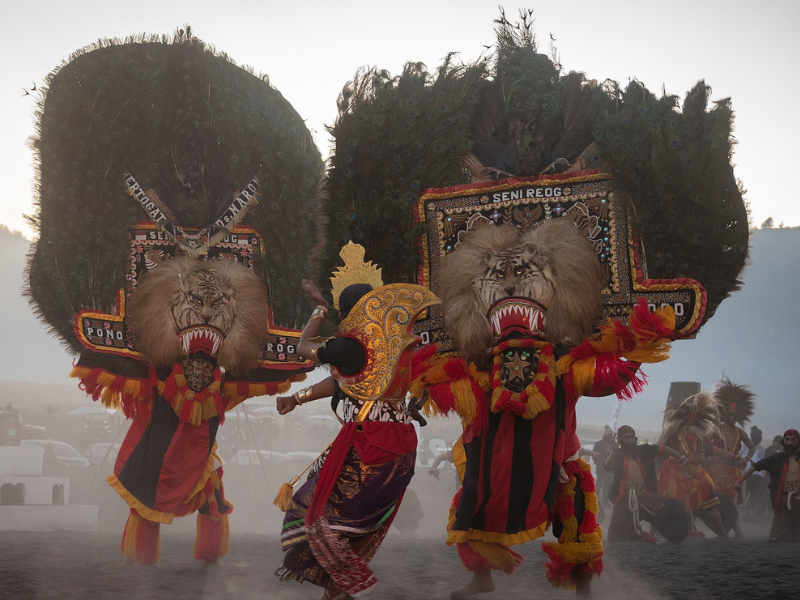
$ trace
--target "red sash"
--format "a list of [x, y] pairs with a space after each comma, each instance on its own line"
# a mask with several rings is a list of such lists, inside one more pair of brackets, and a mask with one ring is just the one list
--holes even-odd
[[415, 450], [417, 445], [416, 433], [413, 425], [387, 422], [368, 422], [349, 422], [344, 425], [334, 441], [319, 473], [313, 497], [307, 512], [305, 521], [307, 526], [311, 525], [320, 517], [324, 515], [324, 509], [333, 490], [337, 478], [343, 466], [351, 447], [355, 448], [363, 462], [367, 464], [380, 464]]

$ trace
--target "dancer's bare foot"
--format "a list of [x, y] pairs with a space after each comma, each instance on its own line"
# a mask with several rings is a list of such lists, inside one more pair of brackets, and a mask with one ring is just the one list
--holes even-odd
[[490, 570], [478, 570], [473, 573], [473, 579], [467, 585], [460, 589], [453, 591], [450, 596], [451, 600], [460, 600], [476, 594], [491, 592], [495, 590], [495, 587]]

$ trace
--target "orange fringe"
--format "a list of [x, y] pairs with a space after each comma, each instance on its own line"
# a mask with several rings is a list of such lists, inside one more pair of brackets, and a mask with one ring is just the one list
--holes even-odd
[[[149, 379], [129, 378], [123, 377], [99, 368], [88, 368], [77, 366], [71, 370], [70, 377], [79, 379], [81, 388], [96, 401], [100, 400], [105, 407], [122, 410], [127, 418], [137, 420], [148, 425], [152, 417], [153, 390], [164, 393], [167, 383], [156, 378], [155, 372], [151, 367]], [[293, 383], [304, 381], [307, 374], [301, 373], [290, 377], [282, 382], [259, 383], [228, 381], [221, 386], [222, 406], [225, 411], [230, 410], [248, 398], [285, 393]], [[221, 415], [213, 397], [209, 396], [193, 406], [188, 422], [199, 424], [202, 420]], [[193, 400], [194, 395], [182, 394], [173, 405], [176, 414], [180, 415], [185, 399]], [[214, 382], [209, 387], [216, 385], [215, 392], [220, 388], [218, 383]]]
[[126, 523], [120, 548], [125, 558], [132, 562], [144, 565], [157, 564], [160, 560], [160, 524], [149, 520], [139, 515], [135, 509], [130, 509], [130, 514]]
[[[675, 314], [673, 308], [668, 306], [651, 313], [643, 299], [633, 309], [627, 326], [620, 321], [609, 319], [597, 335], [583, 342], [557, 361], [557, 370], [559, 377], [571, 371], [576, 393], [580, 395], [592, 393], [598, 382], [598, 362], [603, 364], [603, 371], [616, 373], [620, 369], [629, 369], [633, 363], [655, 363], [664, 361], [669, 357], [670, 345], [670, 338], [675, 332]], [[639, 388], [644, 382], [636, 378], [632, 378], [635, 387]], [[612, 375], [608, 383], [612, 384], [616, 383]], [[614, 367], [609, 366], [610, 361]]]
[[485, 391], [490, 389], [491, 374], [479, 371], [474, 364], [467, 364], [459, 355], [439, 353], [437, 345], [431, 345], [419, 351], [414, 355], [412, 367], [412, 379], [409, 389], [411, 395], [420, 398], [427, 391], [431, 397], [424, 407], [424, 413], [428, 416], [445, 416], [454, 412], [460, 417], [464, 425], [474, 424], [479, 428], [488, 423], [487, 399]]
[[198, 512], [196, 520], [196, 534], [194, 546], [194, 559], [212, 561], [230, 553], [230, 528], [227, 512], [216, 519], [209, 515]]

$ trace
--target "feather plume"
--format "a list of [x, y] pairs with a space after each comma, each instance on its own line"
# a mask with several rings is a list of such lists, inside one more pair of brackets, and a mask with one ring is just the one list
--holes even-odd
[[718, 433], [720, 421], [719, 408], [719, 402], [713, 393], [701, 392], [686, 399], [672, 409], [668, 409], [665, 416], [665, 426], [660, 440], [666, 440], [688, 427], [693, 427], [699, 430], [704, 434]]
[[748, 386], [733, 383], [729, 377], [723, 375], [722, 379], [715, 389], [714, 394], [719, 402], [720, 410], [724, 416], [728, 417], [741, 426], [744, 426], [750, 419], [754, 412], [755, 404], [754, 400], [755, 394], [751, 392]]

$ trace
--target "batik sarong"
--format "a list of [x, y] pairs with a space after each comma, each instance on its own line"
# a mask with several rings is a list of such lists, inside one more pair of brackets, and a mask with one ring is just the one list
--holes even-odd
[[[414, 473], [415, 452], [407, 453], [380, 464], [366, 464], [355, 449], [351, 447], [325, 508], [326, 531], [320, 531], [316, 537], [319, 542], [312, 550], [306, 528], [306, 514], [316, 489], [319, 472], [311, 476], [293, 497], [296, 507], [287, 510], [281, 535], [283, 549], [285, 553], [283, 566], [276, 573], [280, 578], [307, 581], [326, 588], [338, 587], [344, 589], [341, 583], [346, 580], [360, 581], [368, 587], [375, 583], [368, 564], [385, 536], [398, 509], [404, 492]], [[336, 571], [340, 585], [335, 584], [329, 573]]]
[[668, 457], [663, 463], [659, 471], [659, 493], [675, 498], [683, 502], [687, 511], [702, 509], [707, 510], [719, 505], [719, 499], [712, 494], [715, 490], [713, 481], [706, 471], [698, 465], [690, 464], [685, 465], [679, 460], [673, 457]]

